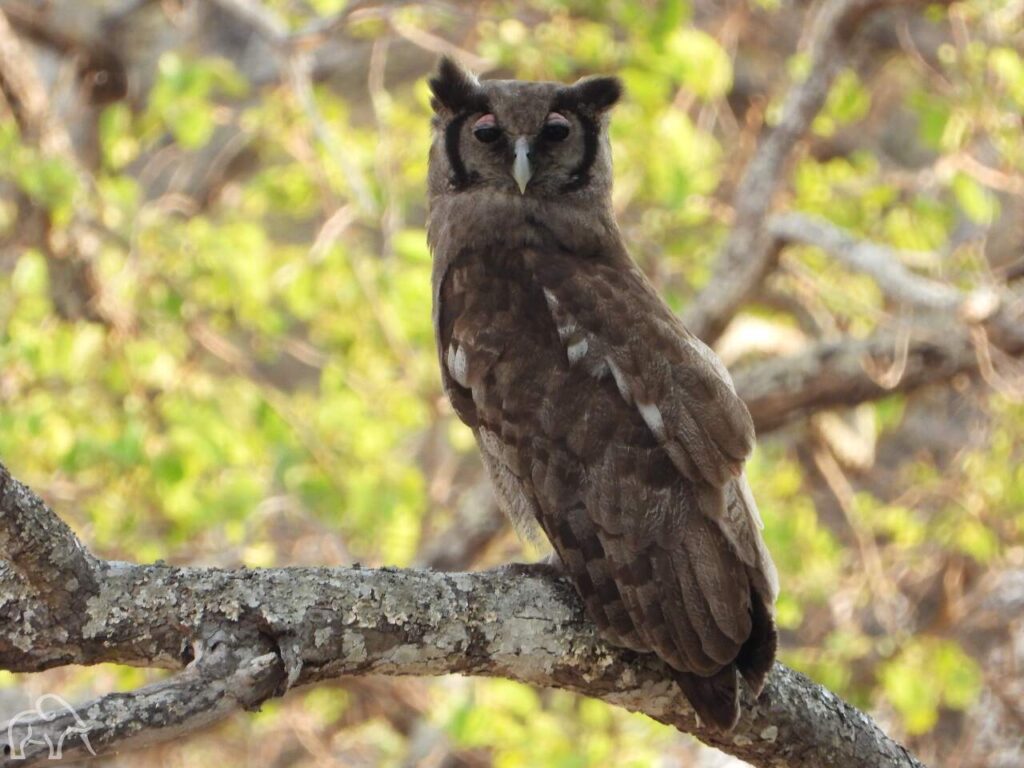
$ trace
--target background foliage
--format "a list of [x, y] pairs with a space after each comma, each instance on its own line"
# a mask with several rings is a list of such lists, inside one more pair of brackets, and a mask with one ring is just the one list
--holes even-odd
[[[287, 31], [306, 34], [289, 57], [221, 2], [3, 2], [0, 11], [31, 7], [82, 48], [104, 41], [123, 61], [130, 80], [127, 99], [89, 101], [75, 72], [82, 53], [36, 40], [30, 50], [71, 148], [62, 153], [23, 133], [8, 106], [0, 106], [0, 452], [15, 475], [44, 493], [98, 555], [113, 559], [249, 566], [353, 563], [479, 568], [534, 555], [497, 523], [471, 438], [442, 399], [433, 348], [423, 199], [430, 112], [424, 77], [439, 52], [453, 52], [487, 75], [566, 80], [594, 72], [620, 72], [629, 94], [613, 116], [617, 211], [634, 255], [677, 309], [702, 287], [732, 218], [731, 194], [761, 129], [776, 118], [785, 86], [805, 75], [806, 5], [768, 0], [750, 3], [541, 0], [473, 3], [346, 3], [341, 0], [264, 0]], [[1013, 617], [977, 613], [1004, 577], [1024, 581], [1024, 424], [1019, 367], [839, 412], [822, 413], [763, 438], [749, 469], [781, 576], [782, 659], [872, 712], [928, 759], [942, 754], [949, 765], [1010, 765], [1021, 756], [1019, 648], [1003, 631]], [[968, 1], [926, 10], [912, 26], [869, 28], [856, 64], [842, 73], [795, 160], [781, 206], [822, 216], [858, 235], [901, 248], [910, 268], [965, 289], [1019, 273], [1024, 244], [1024, 3]], [[364, 679], [295, 693], [200, 737], [144, 755], [153, 765], [329, 765], [564, 766], [720, 764], [673, 731], [595, 702], [502, 681]], [[718, 346], [733, 368], [798, 349], [813, 339], [861, 338], [907, 319], [866, 276], [850, 273], [821, 250], [789, 247], [778, 270]], [[0, 676], [10, 701], [58, 689], [72, 698], [140, 683], [150, 672], [107, 667], [31, 677]], [[324, 35], [311, 32], [323, 18], [337, 21]]]

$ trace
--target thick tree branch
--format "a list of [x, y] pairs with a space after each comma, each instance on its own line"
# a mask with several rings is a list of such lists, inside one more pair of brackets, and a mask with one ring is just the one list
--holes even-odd
[[959, 322], [942, 321], [929, 326], [879, 332], [867, 339], [819, 343], [796, 355], [776, 358], [738, 370], [734, 376], [737, 390], [749, 408], [759, 433], [765, 433], [824, 409], [850, 406], [948, 381], [960, 373], [976, 373], [984, 362], [984, 351], [978, 348], [976, 330], [981, 330], [1003, 352], [1016, 357], [1024, 356], [1024, 312], [1018, 303], [1005, 308], [981, 325], [972, 326]]
[[[659, 659], [610, 647], [599, 639], [570, 585], [543, 567], [514, 567], [478, 574], [354, 568], [237, 569], [187, 568], [107, 562], [96, 568], [97, 592], [78, 607], [83, 620], [72, 627], [19, 621], [36, 599], [31, 587], [0, 563], [0, 667], [15, 671], [34, 671], [61, 664], [113, 662], [186, 669], [175, 678], [130, 694], [113, 694], [76, 708], [89, 738], [88, 746], [72, 732], [62, 748], [69, 757], [168, 738], [241, 707], [252, 707], [286, 688], [352, 674], [433, 675], [456, 673], [500, 677], [582, 693], [651, 716], [758, 766], [918, 766], [917, 762], [863, 714], [796, 672], [777, 664], [760, 699], [745, 694], [742, 720], [733, 733], [721, 734], [698, 723]], [[28, 491], [0, 495], [4, 520], [50, 512]], [[29, 725], [59, 734], [70, 721], [28, 717], [15, 722], [17, 734]], [[47, 758], [40, 746], [28, 760], [2, 759], [0, 765], [33, 765]], [[14, 483], [0, 464], [4, 487]]]
[[807, 77], [791, 87], [784, 100], [779, 121], [764, 137], [747, 167], [734, 196], [735, 218], [727, 239], [717, 258], [710, 281], [684, 314], [684, 322], [690, 330], [710, 344], [716, 340], [742, 305], [762, 282], [774, 263], [781, 243], [766, 230], [765, 221], [776, 194], [788, 177], [786, 167], [795, 148], [825, 103], [832, 82], [847, 61], [851, 39], [858, 28], [873, 12], [890, 4], [889, 0], [827, 0], [819, 10], [809, 37]]
[[820, 342], [797, 354], [776, 358], [740, 369], [734, 376], [737, 389], [749, 408], [760, 435], [825, 408], [850, 406], [949, 380], [964, 372], [989, 374], [991, 344], [1010, 357], [1024, 356], [1024, 299], [1010, 291], [981, 288], [968, 293], [916, 274], [902, 266], [899, 252], [886, 246], [857, 238], [826, 220], [798, 213], [771, 216], [766, 227], [781, 244], [796, 243], [818, 246], [850, 268], [870, 275], [888, 297], [931, 312], [929, 322], [880, 331], [867, 339]]
[[0, 464], [0, 559], [10, 564], [15, 572], [31, 586], [40, 600], [57, 613], [69, 616], [75, 612], [75, 603], [83, 601], [97, 592], [96, 561], [87, 553], [66, 523], [51, 512], [34, 493], [14, 478]]

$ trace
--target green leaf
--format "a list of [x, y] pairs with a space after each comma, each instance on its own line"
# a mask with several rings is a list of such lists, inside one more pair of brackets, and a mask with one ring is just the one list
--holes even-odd
[[672, 32], [665, 40], [662, 62], [662, 72], [671, 77], [677, 77], [687, 89], [705, 100], [722, 98], [732, 86], [732, 63], [728, 55], [716, 40], [705, 32], [689, 27], [681, 27]]
[[47, 294], [49, 284], [48, 271], [45, 259], [40, 253], [34, 250], [26, 250], [17, 261], [11, 279], [11, 287], [16, 294], [22, 296], [41, 296]]
[[869, 112], [871, 101], [871, 94], [863, 85], [855, 72], [850, 69], [844, 69], [836, 78], [831, 88], [823, 111], [815, 118], [814, 129], [820, 135], [831, 135], [836, 127], [854, 122], [863, 118]]
[[393, 239], [393, 247], [397, 255], [404, 260], [428, 265], [432, 261], [427, 245], [426, 230], [421, 228], [415, 229], [405, 229], [398, 232]]
[[953, 178], [951, 187], [961, 208], [970, 220], [978, 224], [990, 224], [998, 217], [999, 209], [999, 202], [995, 195], [990, 192], [973, 179], [962, 173], [958, 173]]
[[996, 76], [1018, 108], [1024, 109], [1024, 59], [1018, 51], [1005, 47], [995, 47], [988, 54], [988, 65], [992, 73]]
[[79, 189], [79, 180], [75, 170], [62, 159], [51, 157], [36, 157], [20, 166], [16, 171], [15, 179], [21, 188], [38, 203], [49, 210], [56, 224], [61, 225], [68, 223], [73, 212], [73, 201]]
[[925, 637], [910, 639], [898, 655], [883, 665], [881, 672], [882, 685], [887, 698], [902, 716], [907, 730], [914, 734], [922, 734], [932, 729], [937, 722], [940, 707], [962, 710], [971, 705], [977, 697], [981, 686], [981, 674], [975, 662], [953, 641]]

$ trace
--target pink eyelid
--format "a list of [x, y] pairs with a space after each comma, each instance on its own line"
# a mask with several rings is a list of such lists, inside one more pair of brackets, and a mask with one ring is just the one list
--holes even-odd
[[473, 129], [495, 127], [496, 125], [496, 120], [493, 114], [488, 113], [477, 119], [473, 126]]
[[556, 112], [550, 112], [546, 119], [546, 124], [551, 125], [561, 125], [570, 126], [570, 122], [563, 114]]

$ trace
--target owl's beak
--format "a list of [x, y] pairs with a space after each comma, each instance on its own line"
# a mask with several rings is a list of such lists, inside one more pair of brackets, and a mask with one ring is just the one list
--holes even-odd
[[513, 176], [520, 190], [521, 194], [525, 194], [525, 190], [532, 175], [532, 171], [529, 160], [530, 150], [529, 140], [525, 137], [520, 136], [514, 141], [514, 151]]

